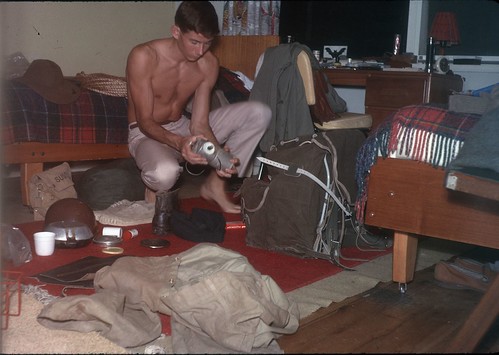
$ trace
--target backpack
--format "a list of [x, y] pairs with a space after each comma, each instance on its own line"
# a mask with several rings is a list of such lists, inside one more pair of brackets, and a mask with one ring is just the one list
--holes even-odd
[[302, 257], [309, 257], [327, 259], [343, 267], [340, 261], [341, 255], [340, 250], [345, 230], [345, 221], [352, 216], [350, 193], [338, 179], [337, 166], [337, 153], [330, 137], [330, 130], [281, 142], [270, 149], [265, 158], [258, 157], [265, 165], [268, 172], [262, 177], [253, 176], [245, 179], [240, 188], [242, 214], [246, 229], [246, 245]]

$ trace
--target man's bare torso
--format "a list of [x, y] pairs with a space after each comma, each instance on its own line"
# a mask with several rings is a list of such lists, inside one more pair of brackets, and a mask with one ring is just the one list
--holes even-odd
[[[177, 121], [181, 116], [189, 100], [205, 77], [202, 69], [206, 61], [206, 56], [213, 56], [209, 51], [201, 58], [197, 61], [193, 62], [176, 60], [173, 53], [174, 44], [172, 39], [164, 39], [154, 40], [137, 46], [134, 50], [140, 52], [140, 61], [146, 62], [141, 64], [148, 69], [145, 75], [147, 83], [142, 82], [141, 85], [146, 84], [150, 93], [146, 97], [152, 101], [152, 117], [155, 122], [162, 124]], [[135, 98], [129, 94], [129, 123], [137, 121], [134, 99]], [[144, 101], [144, 95], [139, 98]], [[127, 76], [130, 74], [127, 68]], [[144, 80], [142, 77], [137, 80]]]

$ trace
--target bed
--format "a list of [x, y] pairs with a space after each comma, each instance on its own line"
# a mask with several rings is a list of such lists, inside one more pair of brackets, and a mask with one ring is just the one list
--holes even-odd
[[[44, 163], [105, 160], [130, 157], [127, 145], [128, 133], [126, 111], [126, 98], [107, 95], [89, 90], [83, 90], [79, 99], [71, 105], [58, 105], [47, 102], [31, 92], [9, 81], [4, 88], [5, 99], [2, 109], [2, 164], [20, 164], [21, 191], [23, 204], [29, 205], [28, 182], [33, 175], [44, 170]], [[220, 61], [221, 66], [235, 72], [240, 72], [250, 79], [254, 79], [254, 74], [259, 56], [267, 47], [279, 45], [279, 37], [274, 35], [267, 36], [220, 36], [212, 49]], [[14, 110], [17, 115], [17, 120], [11, 120]]]
[[[367, 226], [387, 229], [394, 231], [393, 264], [393, 281], [398, 282], [401, 293], [405, 292], [408, 284], [414, 276], [418, 238], [422, 236], [450, 240], [490, 248], [499, 249], [499, 202], [490, 196], [465, 193], [452, 188], [447, 184], [449, 176], [448, 166], [452, 164], [473, 128], [482, 119], [481, 115], [453, 112], [440, 107], [425, 104], [404, 107], [390, 116], [374, 131], [370, 134], [357, 156], [356, 175], [359, 191], [356, 202], [356, 211], [358, 220]], [[489, 180], [489, 187], [499, 185]], [[483, 154], [487, 155], [488, 151], [484, 149]]]

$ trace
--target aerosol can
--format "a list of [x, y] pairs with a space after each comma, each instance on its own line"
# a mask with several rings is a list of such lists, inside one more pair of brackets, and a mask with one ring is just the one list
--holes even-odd
[[192, 146], [192, 150], [196, 153], [203, 156], [208, 160], [208, 164], [217, 170], [232, 169], [234, 166], [231, 161], [234, 157], [230, 153], [226, 151], [222, 148], [204, 139], [197, 139]]

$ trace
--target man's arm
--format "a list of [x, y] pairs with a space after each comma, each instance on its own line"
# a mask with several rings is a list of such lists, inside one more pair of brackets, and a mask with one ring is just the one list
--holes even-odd
[[190, 129], [193, 135], [202, 135], [210, 141], [218, 145], [219, 143], [215, 137], [209, 123], [209, 115], [211, 98], [211, 94], [218, 77], [219, 69], [218, 59], [210, 53], [206, 53], [202, 60], [198, 62], [201, 71], [204, 76], [203, 80], [196, 90], [193, 99]]
[[[192, 114], [190, 126], [191, 132], [194, 136], [201, 135], [216, 145], [221, 146], [214, 135], [209, 123], [209, 115], [211, 98], [211, 94], [219, 74], [219, 66], [218, 59], [210, 53], [204, 56], [205, 61], [200, 62], [200, 69], [203, 73], [205, 78], [197, 88], [193, 99]], [[239, 160], [235, 158], [231, 160], [235, 168], [223, 170], [217, 170], [218, 175], [228, 178], [237, 172], [236, 166], [239, 164]], [[228, 146], [224, 149], [228, 150]]]

